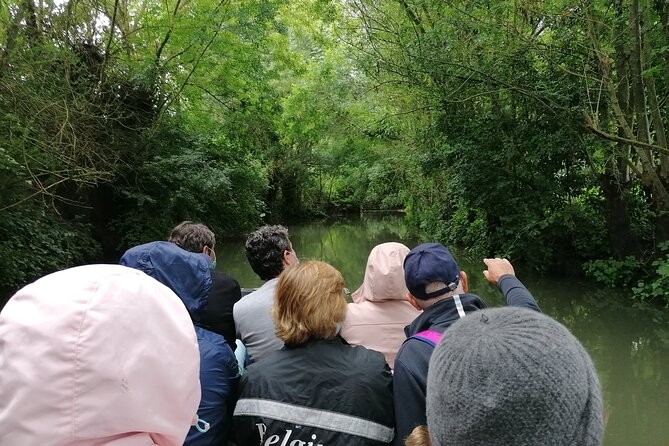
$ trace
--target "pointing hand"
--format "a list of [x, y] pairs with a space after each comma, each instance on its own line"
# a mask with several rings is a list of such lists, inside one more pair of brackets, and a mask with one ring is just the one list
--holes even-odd
[[515, 272], [513, 267], [510, 262], [506, 259], [498, 258], [491, 258], [483, 260], [487, 268], [483, 273], [487, 281], [492, 284], [496, 286], [498, 281], [501, 276], [509, 274], [515, 276]]

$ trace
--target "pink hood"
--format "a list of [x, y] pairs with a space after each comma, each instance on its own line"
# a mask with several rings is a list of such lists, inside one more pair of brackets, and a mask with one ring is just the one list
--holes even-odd
[[104, 445], [143, 446], [147, 445], [176, 446], [182, 444], [198, 406], [200, 397], [198, 345], [192, 322], [183, 304], [170, 289], [139, 271], [116, 265], [89, 265], [65, 270], [47, 276], [23, 288], [12, 297], [0, 314], [0, 445], [66, 445], [99, 446]]
[[363, 283], [359, 289], [352, 293], [352, 302], [359, 303], [365, 301], [380, 302], [391, 300], [406, 300], [407, 289], [405, 283], [403, 265], [404, 260], [410, 250], [403, 243], [389, 242], [375, 246], [370, 253], [367, 263]]
[[342, 327], [341, 336], [351, 345], [360, 345], [383, 353], [389, 366], [393, 368], [397, 352], [405, 338], [404, 327], [412, 322], [420, 313], [406, 299], [407, 290], [404, 280], [403, 261], [410, 249], [399, 242], [377, 245], [369, 255], [363, 285], [352, 294], [353, 303], [348, 304], [347, 315]]

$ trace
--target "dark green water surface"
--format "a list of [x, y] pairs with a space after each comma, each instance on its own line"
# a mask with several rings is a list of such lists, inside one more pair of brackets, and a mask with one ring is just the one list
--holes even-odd
[[[623, 291], [605, 289], [568, 278], [561, 279], [532, 276], [517, 270], [518, 276], [532, 292], [545, 313], [563, 323], [579, 338], [591, 355], [597, 367], [604, 392], [607, 422], [604, 446], [669, 446], [669, 315], [666, 311], [637, 309], [631, 305], [632, 301]], [[398, 240], [411, 248], [419, 242], [407, 238], [408, 230], [401, 217], [386, 216], [289, 226], [290, 238], [301, 261], [310, 259], [326, 261], [341, 271], [349, 289], [354, 290], [361, 284], [368, 254], [376, 244]], [[249, 267], [243, 252], [243, 239], [235, 242], [219, 242], [217, 249], [219, 268], [236, 277], [242, 287], [257, 287], [263, 283]], [[462, 253], [456, 253], [460, 267], [468, 273], [470, 291], [480, 295], [491, 306], [503, 305], [503, 299], [497, 290], [485, 282], [481, 272], [485, 267], [480, 259], [471, 259]]]

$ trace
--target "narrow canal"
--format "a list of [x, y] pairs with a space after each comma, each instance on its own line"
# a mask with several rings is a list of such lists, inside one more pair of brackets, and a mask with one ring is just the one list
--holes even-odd
[[[632, 300], [622, 291], [606, 289], [570, 279], [538, 277], [517, 270], [518, 277], [526, 284], [545, 312], [567, 326], [581, 341], [589, 351], [597, 367], [604, 392], [607, 424], [604, 446], [669, 446], [669, 311], [640, 310], [632, 306]], [[290, 238], [301, 260], [315, 259], [329, 262], [341, 271], [349, 289], [354, 290], [361, 284], [367, 257], [372, 247], [382, 242], [393, 241], [402, 242], [411, 248], [418, 242], [407, 237], [408, 230], [401, 217], [387, 216], [343, 220], [332, 222], [289, 226]], [[258, 287], [262, 282], [249, 267], [243, 252], [243, 240], [233, 242], [219, 242], [217, 249], [219, 268], [236, 277], [242, 287]], [[503, 305], [503, 300], [497, 290], [487, 284], [480, 272], [485, 268], [480, 259], [470, 259], [463, 253], [455, 253], [461, 268], [469, 274], [470, 291], [482, 296], [490, 306]]]

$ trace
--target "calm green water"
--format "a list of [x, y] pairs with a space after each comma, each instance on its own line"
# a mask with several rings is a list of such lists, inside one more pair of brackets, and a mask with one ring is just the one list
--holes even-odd
[[[586, 283], [577, 283], [570, 279], [550, 279], [530, 276], [518, 270], [518, 275], [532, 292], [544, 311], [570, 328], [590, 352], [597, 367], [604, 392], [607, 420], [605, 446], [669, 446], [669, 313], [657, 311], [644, 311], [631, 307], [630, 299], [620, 292], [594, 287]], [[329, 262], [341, 271], [349, 289], [354, 290], [361, 284], [368, 254], [375, 245], [389, 241], [402, 242], [412, 248], [418, 241], [405, 238], [408, 231], [401, 217], [392, 216], [342, 220], [334, 222], [289, 226], [290, 238], [301, 260], [314, 259]], [[243, 287], [256, 287], [262, 284], [247, 264], [243, 251], [243, 240], [235, 242], [222, 242], [217, 248], [219, 268], [235, 276]], [[502, 305], [503, 301], [497, 290], [486, 283], [481, 273], [484, 267], [480, 259], [469, 259], [461, 253], [457, 258], [461, 268], [469, 274], [470, 291], [480, 295], [491, 305]]]

